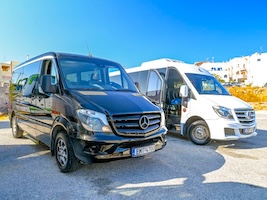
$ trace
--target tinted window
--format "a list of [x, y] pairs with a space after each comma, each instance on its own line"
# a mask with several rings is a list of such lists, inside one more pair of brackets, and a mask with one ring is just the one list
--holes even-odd
[[23, 82], [22, 92], [23, 96], [28, 96], [32, 93], [36, 82], [38, 77], [39, 77], [39, 71], [40, 61], [29, 64], [23, 67], [23, 74], [21, 78], [21, 82]]
[[21, 79], [22, 81], [23, 68], [21, 67], [19, 68], [14, 70], [13, 73], [11, 83], [11, 90], [16, 90], [20, 91], [22, 88], [22, 87], [25, 83], [22, 82]]
[[54, 85], [57, 83], [57, 78], [56, 78], [57, 76], [55, 66], [52, 60], [44, 60], [42, 66], [41, 73], [42, 75], [47, 74], [51, 75], [52, 77], [51, 83]]
[[52, 82], [53, 85], [57, 84], [57, 75], [56, 70], [54, 64], [52, 64], [51, 68]]
[[[110, 67], [108, 68], [108, 72], [110, 75], [109, 80], [110, 84], [111, 85], [116, 88], [118, 89], [121, 88], [129, 88], [127, 78], [126, 80], [125, 76], [122, 76], [121, 72], [116, 69], [118, 68]], [[117, 72], [118, 75], [117, 76], [113, 76], [111, 75], [113, 72]]]

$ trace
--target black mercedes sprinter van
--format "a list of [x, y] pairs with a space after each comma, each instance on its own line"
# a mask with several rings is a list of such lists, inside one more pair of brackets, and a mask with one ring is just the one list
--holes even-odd
[[[153, 104], [143, 95], [138, 90], [135, 85], [124, 70], [118, 63], [102, 59], [92, 57], [70, 54], [49, 52], [31, 59], [19, 65], [14, 69], [10, 86], [10, 99], [9, 114], [13, 136], [16, 138], [26, 136], [38, 142], [39, 141], [50, 147], [52, 155], [55, 155], [58, 166], [62, 172], [68, 172], [74, 170], [80, 160], [83, 163], [90, 163], [92, 158], [101, 159], [105, 159], [143, 156], [147, 154], [162, 149], [166, 144], [165, 136], [167, 131], [165, 124], [165, 119], [163, 111], [157, 106]], [[115, 70], [120, 74], [116, 77], [111, 75]]]

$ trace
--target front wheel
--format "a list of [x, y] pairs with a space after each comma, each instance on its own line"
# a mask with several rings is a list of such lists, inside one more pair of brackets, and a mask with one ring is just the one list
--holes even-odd
[[17, 123], [17, 119], [16, 115], [14, 115], [11, 120], [11, 122], [12, 134], [14, 138], [21, 138], [23, 136], [23, 132], [20, 128]]
[[210, 132], [208, 127], [205, 121], [201, 120], [198, 120], [194, 122], [189, 126], [188, 133], [188, 135], [191, 141], [195, 144], [199, 145], [203, 145], [207, 144], [211, 141], [210, 136]]
[[78, 164], [78, 161], [74, 154], [72, 146], [66, 134], [67, 133], [61, 132], [56, 136], [55, 149], [55, 155], [58, 166], [63, 173], [69, 172], [75, 170]]

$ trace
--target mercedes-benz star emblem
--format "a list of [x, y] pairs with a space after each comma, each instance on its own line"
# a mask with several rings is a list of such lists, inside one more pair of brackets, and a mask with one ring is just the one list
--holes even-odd
[[245, 117], [248, 119], [252, 119], [253, 115], [253, 112], [252, 111], [248, 111], [245, 113]]
[[148, 128], [149, 124], [149, 118], [148, 117], [144, 115], [145, 116], [142, 116], [139, 120], [139, 124], [140, 128], [144, 130], [144, 129]]

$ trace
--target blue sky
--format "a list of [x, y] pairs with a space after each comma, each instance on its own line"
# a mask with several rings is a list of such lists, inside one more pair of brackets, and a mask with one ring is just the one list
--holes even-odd
[[137, 66], [146, 61], [161, 58], [171, 58], [181, 60], [188, 63], [193, 63], [197, 61], [212, 60], [213, 56], [215, 62], [227, 61], [234, 57], [250, 55], [256, 52], [267, 52], [267, 1], [263, 0], [235, 0], [190, 0], [186, 1], [180, 0], [74, 0], [0, 0], [0, 62], [14, 60], [23, 62], [29, 54], [29, 58], [48, 51], [68, 52], [87, 55], [89, 51], [94, 57], [101, 57], [116, 61], [127, 67]]

